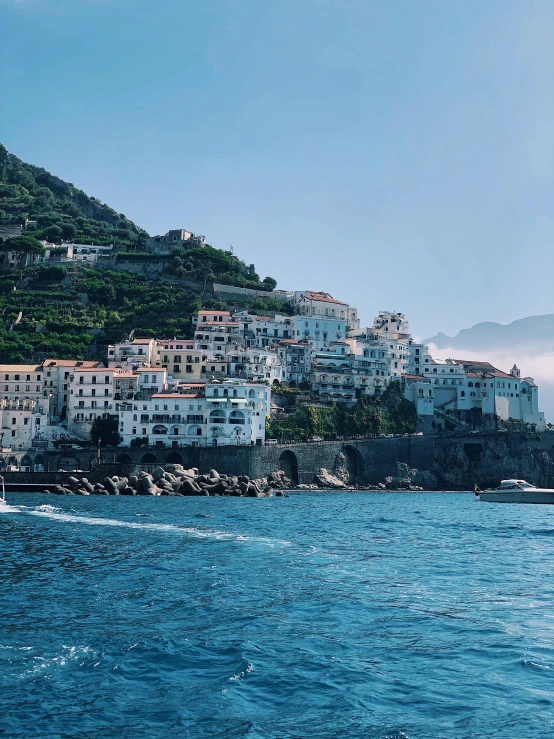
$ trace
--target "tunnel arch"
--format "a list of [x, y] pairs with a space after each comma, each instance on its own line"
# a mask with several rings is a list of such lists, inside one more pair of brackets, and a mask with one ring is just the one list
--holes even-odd
[[343, 446], [342, 451], [346, 459], [346, 463], [349, 475], [349, 482], [365, 482], [365, 465], [363, 457], [359, 449], [352, 445], [348, 444]]
[[279, 467], [284, 471], [286, 476], [296, 485], [299, 483], [298, 470], [298, 461], [295, 453], [289, 450], [284, 450], [279, 457]]
[[124, 453], [117, 456], [115, 461], [120, 464], [132, 464], [132, 459], [130, 455]]
[[183, 465], [184, 461], [182, 455], [176, 452], [172, 452], [167, 455], [166, 460], [167, 464], [178, 464]]
[[143, 455], [140, 460], [141, 463], [149, 464], [153, 464], [157, 463], [157, 461], [156, 457], [152, 452], [151, 454], [150, 452]]

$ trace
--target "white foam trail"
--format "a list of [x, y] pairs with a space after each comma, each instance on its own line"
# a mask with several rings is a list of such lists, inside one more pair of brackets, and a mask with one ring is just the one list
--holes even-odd
[[20, 508], [8, 505], [9, 504], [0, 503], [0, 513], [19, 513], [21, 512]]
[[187, 527], [171, 524], [130, 522], [116, 519], [100, 518], [88, 516], [79, 516], [63, 512], [63, 510], [50, 505], [45, 504], [33, 509], [11, 507], [11, 512], [22, 513], [38, 517], [65, 522], [102, 526], [109, 526], [133, 529], [159, 531], [185, 535], [201, 539], [210, 538], [218, 540], [229, 540], [239, 542], [252, 542], [259, 543], [272, 547], [276, 545], [286, 546], [290, 545], [290, 541], [272, 539], [264, 537], [254, 537], [215, 530], [204, 530], [193, 527]]

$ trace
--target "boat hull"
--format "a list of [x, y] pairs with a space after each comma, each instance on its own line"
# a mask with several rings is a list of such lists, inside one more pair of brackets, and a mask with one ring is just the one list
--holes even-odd
[[519, 490], [517, 491], [483, 491], [479, 493], [479, 499], [484, 502], [511, 503], [550, 504], [554, 504], [554, 490], [541, 492], [536, 490]]

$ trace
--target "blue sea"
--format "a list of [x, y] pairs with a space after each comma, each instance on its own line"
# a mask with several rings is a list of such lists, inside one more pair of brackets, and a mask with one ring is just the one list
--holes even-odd
[[554, 737], [554, 508], [546, 506], [485, 504], [468, 494], [406, 493], [298, 493], [282, 499], [84, 497], [11, 494], [7, 511], [0, 514], [0, 736], [34, 738], [264, 738], [464, 739], [469, 737], [523, 739]]

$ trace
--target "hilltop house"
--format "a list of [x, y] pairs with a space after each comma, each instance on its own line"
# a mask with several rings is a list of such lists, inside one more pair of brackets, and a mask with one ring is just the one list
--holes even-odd
[[201, 246], [205, 243], [205, 236], [195, 234], [185, 229], [170, 230], [163, 236], [159, 235], [146, 238], [144, 242], [144, 247], [146, 251], [150, 251], [156, 253], [169, 253], [173, 247], [181, 247], [186, 249]]

